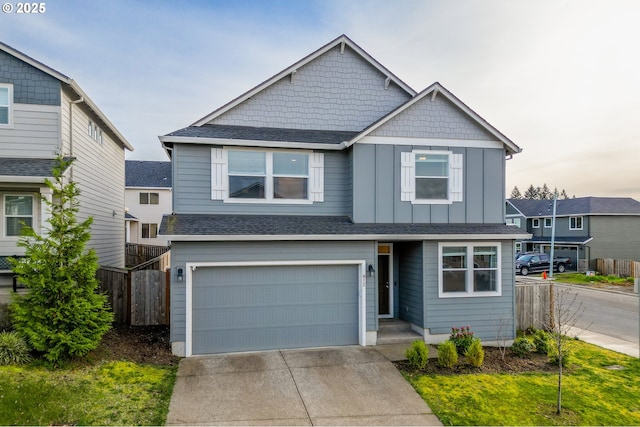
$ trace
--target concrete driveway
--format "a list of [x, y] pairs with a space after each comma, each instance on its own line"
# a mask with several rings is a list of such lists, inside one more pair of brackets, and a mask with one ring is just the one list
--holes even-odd
[[252, 353], [216, 355], [187, 358], [181, 360], [166, 425], [442, 425], [426, 404], [400, 374], [388, 359], [372, 347], [341, 347], [320, 349], [288, 350]]

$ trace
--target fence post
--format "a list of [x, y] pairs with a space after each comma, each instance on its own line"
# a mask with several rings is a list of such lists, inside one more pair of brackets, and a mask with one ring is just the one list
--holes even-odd
[[126, 288], [125, 295], [127, 296], [127, 300], [126, 307], [127, 307], [126, 314], [126, 323], [131, 326], [131, 312], [132, 308], [131, 304], [132, 298], [132, 271], [128, 269], [126, 277]]
[[165, 324], [168, 325], [170, 324], [170, 290], [171, 272], [171, 268], [166, 268], [165, 271]]
[[549, 316], [549, 323], [548, 327], [554, 327], [555, 325], [555, 317], [554, 315], [555, 311], [554, 290], [553, 282], [549, 282], [549, 311], [550, 309]]

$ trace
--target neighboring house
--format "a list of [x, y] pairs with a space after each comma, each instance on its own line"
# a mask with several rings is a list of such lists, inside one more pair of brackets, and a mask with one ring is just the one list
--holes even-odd
[[[640, 202], [630, 198], [604, 197], [583, 197], [557, 200], [554, 242], [554, 256], [571, 257], [574, 269], [583, 263], [583, 269], [595, 270], [597, 258], [629, 259], [640, 261]], [[537, 251], [549, 253], [551, 245], [553, 206], [553, 200], [507, 199], [506, 220], [532, 234], [532, 238], [519, 241], [516, 244], [518, 251]]]
[[169, 237], [172, 245], [171, 294], [171, 340], [175, 354], [186, 355], [299, 347], [375, 344], [381, 318], [403, 318], [430, 343], [448, 338], [452, 326], [469, 325], [482, 340], [496, 341], [499, 322], [510, 326], [501, 338], [514, 338], [514, 241], [528, 236], [523, 231], [504, 225], [505, 159], [521, 149], [437, 82], [417, 93], [347, 37], [343, 35], [190, 126], [159, 138], [173, 162], [173, 215], [164, 217], [159, 234]]
[[38, 232], [43, 232], [48, 213], [40, 197], [51, 199], [51, 191], [43, 184], [46, 177], [52, 178], [52, 167], [58, 154], [76, 159], [66, 172], [66, 176], [76, 182], [80, 190], [78, 219], [83, 220], [90, 216], [94, 219], [88, 246], [96, 250], [101, 265], [124, 267], [124, 151], [134, 149], [73, 79], [0, 42], [0, 258], [25, 253], [17, 245], [22, 222], [30, 225]]
[[163, 215], [172, 213], [171, 192], [172, 183], [171, 162], [161, 161], [137, 161], [127, 160], [125, 167], [125, 203], [127, 215], [126, 220], [126, 241], [132, 243], [167, 246], [167, 238], [157, 236], [158, 231]]

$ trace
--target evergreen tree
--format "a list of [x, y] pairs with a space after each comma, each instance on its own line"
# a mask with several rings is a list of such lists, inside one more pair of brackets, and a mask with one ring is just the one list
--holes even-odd
[[533, 200], [538, 198], [539, 191], [532, 185], [530, 185], [523, 195], [524, 199], [528, 199]]
[[39, 235], [30, 227], [24, 225], [18, 245], [25, 248], [26, 257], [13, 261], [13, 271], [28, 289], [26, 294], [17, 297], [12, 305], [14, 325], [17, 331], [27, 338], [33, 349], [41, 353], [51, 363], [74, 356], [83, 356], [97, 347], [103, 335], [110, 329], [113, 315], [108, 306], [106, 296], [97, 293], [98, 285], [95, 275], [98, 267], [97, 256], [93, 250], [84, 250], [90, 236], [91, 218], [79, 223], [76, 218], [79, 208], [79, 190], [74, 182], [65, 183], [63, 174], [72, 162], [59, 156], [53, 172], [54, 181], [46, 180], [46, 185], [53, 191], [53, 202], [43, 199], [50, 213], [47, 227], [43, 225], [43, 233]]
[[538, 198], [541, 200], [552, 200], [553, 198], [553, 194], [549, 189], [546, 183], [544, 183], [542, 188], [539, 191]]
[[567, 199], [569, 199], [569, 197], [564, 188], [561, 193], [559, 197], [566, 200]]
[[520, 191], [516, 185], [512, 190], [510, 198], [513, 199], [522, 199], [523, 197]]

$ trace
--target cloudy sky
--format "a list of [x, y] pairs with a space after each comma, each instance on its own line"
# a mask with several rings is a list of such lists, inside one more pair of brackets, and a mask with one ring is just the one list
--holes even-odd
[[0, 40], [75, 79], [136, 149], [126, 157], [139, 160], [168, 160], [156, 137], [188, 125], [344, 33], [418, 92], [437, 80], [522, 148], [523, 152], [507, 162], [507, 195], [516, 184], [522, 192], [530, 185], [556, 187], [576, 196], [619, 196], [640, 198], [640, 1], [632, 0], [481, 0], [436, 1], [420, 0], [223, 0], [197, 1], [57, 0], [45, 2], [46, 12], [36, 15], [0, 13]]

